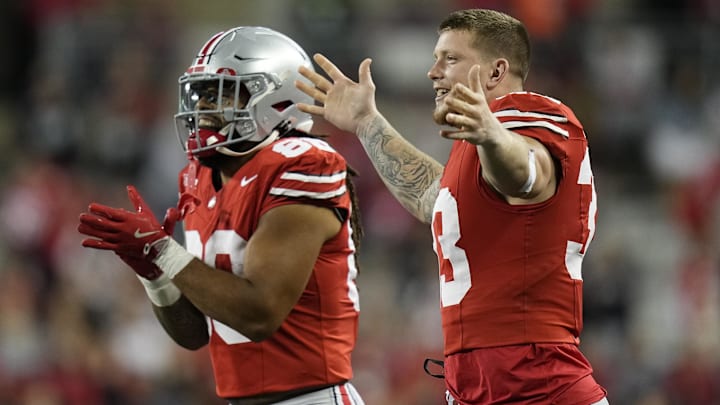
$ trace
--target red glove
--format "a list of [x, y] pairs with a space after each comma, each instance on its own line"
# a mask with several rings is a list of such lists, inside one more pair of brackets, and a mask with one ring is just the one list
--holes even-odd
[[137, 258], [118, 253], [116, 253], [119, 258], [134, 270], [136, 274], [148, 280], [156, 280], [164, 273], [153, 263], [144, 259]]
[[[145, 259], [141, 259], [115, 252], [119, 258], [134, 270], [139, 275], [149, 280], [154, 280], [164, 273], [155, 264]], [[170, 235], [173, 234], [175, 225], [178, 219], [178, 209], [171, 207], [167, 209], [164, 219], [163, 229]]]
[[152, 280], [160, 276], [162, 272], [152, 261], [156, 254], [158, 245], [169, 238], [179, 217], [179, 211], [173, 207], [168, 209], [162, 227], [158, 222], [151, 210], [133, 186], [127, 186], [128, 195], [135, 209], [135, 212], [110, 207], [95, 203], [90, 204], [88, 212], [81, 214], [78, 228], [79, 232], [91, 237], [83, 240], [82, 246], [102, 250], [112, 250], [140, 276]]

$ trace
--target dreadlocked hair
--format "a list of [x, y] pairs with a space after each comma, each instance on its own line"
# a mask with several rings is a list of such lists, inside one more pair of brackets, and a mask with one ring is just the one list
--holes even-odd
[[[354, 182], [353, 182], [352, 178], [359, 175], [355, 169], [346, 163], [346, 186], [351, 202], [350, 219], [350, 223], [352, 231], [352, 238], [355, 248], [354, 256], [356, 265], [359, 269], [359, 250], [364, 233], [361, 220], [359, 202]], [[280, 137], [302, 137], [309, 138], [326, 139], [326, 136], [321, 136], [309, 134], [298, 130], [290, 129], [281, 134]]]
[[[364, 234], [361, 222], [359, 204], [355, 187], [352, 177], [358, 176], [358, 172], [348, 164], [347, 167], [346, 183], [351, 202], [351, 216], [350, 220], [353, 231], [352, 238], [356, 248], [356, 256], [360, 246], [361, 241]], [[358, 262], [357, 257], [356, 258], [356, 263]]]

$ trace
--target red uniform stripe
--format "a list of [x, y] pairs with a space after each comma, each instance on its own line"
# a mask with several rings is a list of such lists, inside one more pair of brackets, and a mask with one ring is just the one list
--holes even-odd
[[340, 397], [341, 400], [343, 405], [353, 405], [353, 404], [347, 391], [346, 385], [344, 383], [343, 385], [339, 385]]
[[201, 65], [207, 62], [205, 59], [208, 54], [214, 46], [217, 41], [226, 33], [224, 32], [220, 32], [211, 37], [203, 47], [198, 55], [198, 59], [195, 63]]

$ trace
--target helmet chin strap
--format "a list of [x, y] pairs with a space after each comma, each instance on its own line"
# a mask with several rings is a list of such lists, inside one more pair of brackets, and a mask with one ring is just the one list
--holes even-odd
[[245, 156], [254, 152], [268, 145], [274, 141], [279, 137], [280, 133], [278, 129], [274, 129], [268, 137], [264, 140], [253, 147], [246, 151], [238, 152], [240, 151], [234, 151], [224, 146], [220, 146], [215, 149], [220, 153], [229, 156], [238, 157]]
[[[290, 129], [290, 121], [287, 120], [276, 126], [270, 134], [262, 141], [253, 147], [246, 151], [235, 151], [223, 146], [216, 147], [216, 151], [227, 156], [238, 157], [245, 156], [267, 146], [274, 141], [283, 133], [284, 133]], [[231, 131], [235, 130], [235, 123], [230, 123], [219, 131], [220, 134], [226, 136]]]

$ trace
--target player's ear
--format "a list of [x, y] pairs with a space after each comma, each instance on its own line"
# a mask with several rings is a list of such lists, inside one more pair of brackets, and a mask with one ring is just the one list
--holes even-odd
[[501, 83], [506, 76], [509, 71], [509, 61], [504, 58], [497, 58], [492, 64], [492, 69], [487, 86], [491, 89], [495, 87]]

